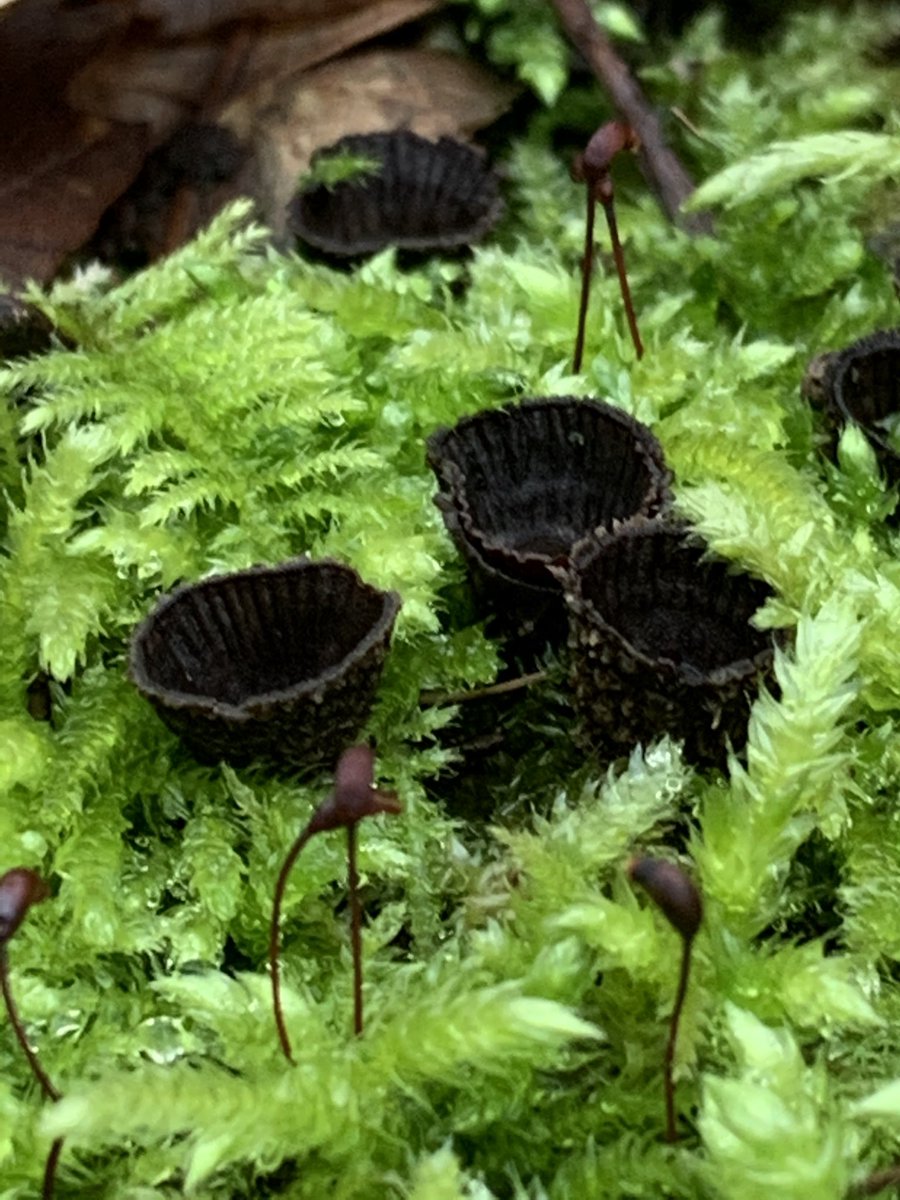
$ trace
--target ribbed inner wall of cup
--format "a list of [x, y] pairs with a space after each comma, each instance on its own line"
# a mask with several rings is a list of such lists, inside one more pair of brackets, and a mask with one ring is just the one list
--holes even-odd
[[303, 194], [300, 201], [304, 231], [316, 242], [346, 244], [348, 250], [361, 252], [387, 245], [389, 241], [387, 226], [389, 215], [385, 205], [380, 177], [370, 177], [364, 180], [343, 182], [333, 191], [322, 186]]
[[861, 423], [870, 425], [900, 411], [900, 344], [877, 349], [872, 349], [850, 358], [840, 374], [837, 383], [842, 401], [849, 415]]
[[559, 405], [496, 414], [492, 420], [471, 422], [453, 438], [447, 450], [464, 472], [463, 490], [474, 528], [488, 543], [521, 553], [543, 555], [552, 559], [567, 553], [574, 541], [596, 528], [636, 514], [646, 503], [652, 480], [644, 455], [639, 452], [635, 431], [607, 418], [588, 405]]
[[666, 659], [704, 674], [739, 661], [752, 658], [770, 644], [768, 636], [749, 625], [749, 619], [770, 593], [766, 585], [749, 577], [729, 574], [723, 563], [701, 561], [701, 550], [681, 543], [676, 534], [611, 539], [581, 573], [581, 595], [613, 630], [638, 652], [650, 659]]
[[497, 203], [497, 185], [485, 162], [470, 148], [445, 138], [434, 144], [408, 133], [350, 136], [339, 145], [342, 151], [380, 161], [382, 169], [328, 187], [318, 186], [301, 193], [295, 202], [301, 234], [315, 244], [339, 253], [366, 253], [392, 244], [413, 249], [465, 243]]
[[141, 650], [149, 682], [165, 690], [201, 696], [234, 705], [311, 680], [351, 655], [384, 614], [384, 597], [377, 590], [359, 585], [353, 576], [330, 566], [291, 575], [247, 577], [208, 584], [182, 594], [155, 619], [147, 630]]

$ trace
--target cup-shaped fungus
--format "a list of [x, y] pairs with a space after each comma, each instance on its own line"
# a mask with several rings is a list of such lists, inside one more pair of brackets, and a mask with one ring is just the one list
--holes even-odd
[[400, 603], [399, 595], [366, 584], [353, 569], [335, 561], [298, 559], [273, 567], [259, 567], [202, 580], [163, 597], [133, 635], [130, 676], [166, 722], [200, 759], [242, 763], [259, 756], [303, 768], [332, 764], [358, 734], [370, 711]]
[[806, 388], [823, 406], [836, 443], [842, 429], [851, 421], [859, 426], [872, 447], [889, 484], [900, 483], [900, 329], [877, 332], [863, 338], [840, 351], [824, 356], [815, 386]]
[[539, 629], [549, 641], [563, 640], [566, 627], [561, 585], [553, 570], [568, 563], [572, 546], [589, 533], [638, 516], [653, 517], [670, 503], [669, 475], [659, 442], [648, 428], [623, 411], [595, 400], [570, 397], [531, 399], [464, 418], [454, 428], [437, 430], [428, 440], [427, 457], [440, 486], [437, 500], [449, 532], [464, 557], [483, 609], [497, 614], [505, 627], [519, 634]]
[[458, 249], [481, 239], [497, 221], [503, 210], [497, 178], [481, 154], [472, 147], [444, 136], [434, 143], [405, 129], [364, 135], [350, 135], [316, 153], [311, 162], [314, 177], [328, 160], [358, 162], [358, 170], [337, 182], [315, 182], [301, 189], [288, 207], [288, 224], [294, 235], [322, 253], [341, 258], [353, 258], [371, 254], [390, 246], [421, 252]]
[[42, 353], [51, 348], [54, 330], [51, 321], [35, 306], [10, 293], [0, 292], [0, 361]]
[[755, 629], [750, 619], [771, 593], [766, 583], [733, 571], [725, 562], [707, 558], [705, 548], [675, 524], [639, 520], [581, 541], [575, 548], [569, 568], [562, 573], [570, 621], [570, 643], [575, 700], [588, 742], [613, 755], [666, 733], [684, 740], [686, 756], [699, 763], [722, 763], [727, 741], [738, 749], [745, 742], [750, 703], [760, 678], [770, 671], [775, 656], [772, 634]]

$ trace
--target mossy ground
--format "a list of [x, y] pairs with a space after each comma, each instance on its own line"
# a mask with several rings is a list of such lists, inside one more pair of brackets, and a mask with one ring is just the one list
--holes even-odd
[[[703, 176], [765, 151], [773, 142], [834, 133], [822, 181], [797, 178], [795, 155], [757, 162], [725, 185], [714, 238], [691, 240], [668, 225], [635, 176], [616, 181], [621, 229], [648, 354], [635, 363], [610, 262], [603, 257], [592, 300], [584, 374], [570, 376], [583, 198], [550, 143], [554, 127], [588, 132], [610, 115], [592, 87], [563, 91], [566, 58], [537, 4], [486, 5], [490, 53], [527, 62], [529, 43], [556, 57], [535, 84], [550, 104], [505, 153], [510, 213], [500, 232], [465, 263], [436, 260], [407, 271], [387, 252], [350, 274], [273, 252], [240, 205], [174, 257], [113, 289], [89, 272], [41, 301], [76, 346], [5, 370], [0, 459], [5, 501], [0, 579], [0, 867], [37, 866], [55, 885], [10, 946], [15, 991], [35, 1046], [66, 1099], [45, 1111], [6, 1026], [0, 1040], [0, 1198], [36, 1196], [50, 1135], [67, 1135], [57, 1195], [147, 1200], [151, 1197], [541, 1197], [840, 1198], [853, 1180], [900, 1157], [900, 936], [900, 561], [892, 505], [864, 439], [850, 430], [835, 467], [822, 457], [823, 428], [798, 391], [809, 358], [897, 320], [889, 269], [867, 248], [896, 194], [896, 78], [867, 53], [885, 30], [884, 7], [794, 19], [780, 47], [757, 59], [722, 48], [713, 20], [697, 23], [667, 64], [646, 72], [656, 99], [683, 114], [671, 136]], [[764, 692], [753, 707], [747, 758], [724, 773], [696, 773], [666, 739], [607, 769], [573, 750], [562, 678], [488, 719], [460, 707], [418, 707], [419, 691], [477, 686], [495, 678], [500, 650], [474, 621], [461, 566], [434, 508], [423, 440], [436, 426], [521, 395], [598, 394], [653, 426], [675, 471], [677, 503], [719, 553], [770, 581], [777, 595], [761, 619], [795, 629], [794, 648], [778, 657], [778, 699]], [[284, 931], [288, 1016], [300, 1061], [288, 1069], [275, 1044], [265, 965], [268, 913], [277, 864], [329, 782], [195, 764], [123, 677], [129, 633], [160, 591], [183, 579], [305, 552], [338, 556], [405, 601], [370, 732], [379, 744], [379, 781], [400, 791], [405, 815], [363, 825], [367, 1034], [353, 1042], [343, 839], [323, 836], [309, 845], [290, 883]], [[661, 1056], [678, 967], [678, 938], [628, 885], [624, 865], [636, 848], [684, 857], [703, 889], [707, 908], [677, 1061], [683, 1141], [663, 1145]], [[41, 671], [50, 677], [51, 721], [28, 715], [26, 690]], [[884, 139], [867, 157], [836, 135], [850, 126]], [[476, 757], [486, 727], [504, 738]]]

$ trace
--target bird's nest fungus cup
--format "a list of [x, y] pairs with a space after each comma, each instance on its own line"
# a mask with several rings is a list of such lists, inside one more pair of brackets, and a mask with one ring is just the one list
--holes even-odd
[[355, 174], [336, 182], [316, 182], [301, 189], [288, 208], [288, 223], [291, 233], [320, 252], [337, 258], [358, 258], [392, 246], [421, 253], [459, 249], [481, 239], [494, 225], [503, 211], [497, 178], [481, 154], [472, 147], [444, 136], [434, 143], [405, 129], [391, 132], [348, 136], [316, 153], [311, 162], [314, 177], [327, 160], [347, 159], [361, 163]]
[[900, 483], [900, 329], [876, 332], [827, 357], [822, 360], [822, 378], [813, 395], [824, 405], [835, 447], [842, 430], [848, 422], [854, 422], [860, 427], [873, 449], [883, 472], [891, 485]]
[[132, 642], [129, 673], [136, 686], [197, 757], [207, 762], [222, 759], [239, 764], [260, 757], [298, 769], [330, 765], [358, 734], [369, 714], [400, 605], [400, 596], [365, 583], [353, 569], [335, 561], [298, 559], [273, 567], [258, 567], [201, 581], [164, 596], [136, 630]]
[[531, 399], [464, 418], [454, 428], [437, 430], [427, 441], [427, 458], [440, 486], [436, 500], [451, 535], [467, 563], [473, 587], [483, 609], [496, 615], [503, 629], [516, 635], [554, 642], [565, 639], [566, 621], [561, 585], [554, 569], [567, 565], [573, 544], [593, 531], [637, 516], [652, 517], [668, 507], [670, 478], [659, 443], [649, 429], [623, 411], [595, 400], [565, 397]]
[[771, 673], [774, 657], [773, 636], [752, 626], [750, 619], [772, 593], [766, 583], [732, 570], [725, 562], [707, 558], [705, 548], [674, 523], [640, 521], [585, 539], [575, 547], [569, 567], [561, 572], [570, 621], [571, 666], [576, 708], [581, 716], [585, 741], [609, 757], [667, 733], [684, 741], [686, 757], [699, 764], [723, 764], [728, 743], [738, 750], [745, 743], [750, 704], [762, 678]]

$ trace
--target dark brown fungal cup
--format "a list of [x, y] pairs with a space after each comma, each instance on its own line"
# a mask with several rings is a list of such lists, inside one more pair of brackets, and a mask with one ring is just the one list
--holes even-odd
[[10, 293], [0, 292], [0, 361], [25, 356], [42, 354], [52, 346], [53, 325], [47, 317], [33, 305]]
[[356, 175], [333, 184], [317, 183], [302, 189], [289, 204], [288, 225], [293, 234], [316, 249], [331, 256], [353, 258], [371, 254], [390, 246], [421, 252], [458, 249], [482, 238], [500, 217], [503, 208], [497, 179], [484, 158], [472, 147], [444, 136], [434, 143], [405, 129], [390, 132], [348, 136], [314, 154], [311, 165], [314, 169], [329, 157], [348, 156], [374, 164]]
[[353, 569], [335, 561], [299, 559], [274, 567], [260, 567], [204, 580], [163, 597], [133, 635], [129, 675], [167, 723], [202, 760], [242, 763], [259, 756], [303, 769], [332, 764], [343, 749], [355, 739], [369, 714], [400, 603], [399, 595], [367, 585]]
[[[806, 383], [806, 393], [824, 405], [835, 447], [843, 427], [851, 421], [859, 425], [872, 447], [889, 484], [900, 483], [900, 329], [876, 332], [856, 342], [845, 349], [822, 358], [821, 381], [817, 389]], [[894, 422], [893, 439], [888, 427]]]
[[528, 400], [464, 418], [454, 428], [437, 430], [427, 441], [427, 457], [440, 489], [436, 500], [449, 531], [465, 559], [482, 607], [499, 615], [505, 627], [522, 633], [541, 623], [551, 641], [565, 637], [565, 616], [560, 583], [553, 569], [567, 564], [573, 544], [594, 530], [638, 516], [653, 517], [670, 503], [669, 475], [659, 443], [648, 428], [621, 410], [592, 399], [552, 397]]
[[575, 547], [570, 566], [563, 573], [569, 618], [575, 705], [581, 715], [585, 739], [603, 754], [613, 757], [640, 742], [645, 744], [665, 733], [684, 740], [686, 756], [699, 764], [723, 764], [727, 742], [739, 749], [745, 742], [750, 703], [760, 678], [770, 672], [775, 654], [772, 636], [751, 626], [750, 619], [772, 592], [764, 582], [733, 572], [724, 561], [705, 559], [703, 546], [688, 538], [683, 527], [638, 519], [613, 531], [585, 539]]

